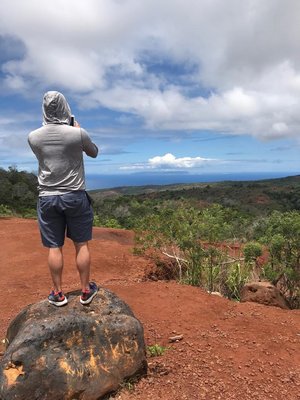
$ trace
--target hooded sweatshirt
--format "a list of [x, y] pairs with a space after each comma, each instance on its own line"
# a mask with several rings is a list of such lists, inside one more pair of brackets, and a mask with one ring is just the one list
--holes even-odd
[[82, 128], [70, 126], [71, 116], [71, 110], [65, 98], [61, 93], [55, 91], [51, 91], [44, 94], [43, 105], [43, 126], [38, 129], [31, 132], [28, 137], [29, 144], [39, 163], [38, 176], [38, 184], [39, 196], [55, 195], [59, 195], [74, 191], [86, 189], [83, 156], [83, 152], [94, 159], [98, 154], [98, 148], [91, 140], [87, 132]]

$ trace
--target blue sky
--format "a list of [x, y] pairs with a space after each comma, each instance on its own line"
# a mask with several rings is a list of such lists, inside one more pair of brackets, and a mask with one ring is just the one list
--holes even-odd
[[134, 176], [139, 176], [139, 183], [149, 183], [148, 176], [165, 177], [164, 183], [186, 177], [203, 179], [207, 175], [230, 176], [234, 174], [290, 175], [299, 173], [300, 121], [300, 2], [296, 0], [226, 0], [84, 0], [53, 0], [47, 3], [35, 0], [0, 0], [0, 167], [6, 168], [11, 165], [29, 171], [37, 171], [36, 161], [27, 144], [27, 133], [41, 125], [41, 103], [43, 94], [48, 90], [57, 90], [64, 93], [76, 118], [99, 146], [101, 153], [97, 160], [86, 159], [86, 174], [93, 177], [92, 186], [109, 186], [109, 182], [120, 182], [110, 177], [121, 176], [125, 185]]

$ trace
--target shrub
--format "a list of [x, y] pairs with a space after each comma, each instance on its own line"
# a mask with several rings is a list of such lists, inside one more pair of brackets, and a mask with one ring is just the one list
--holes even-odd
[[162, 346], [158, 344], [153, 344], [155, 345], [151, 345], [147, 346], [147, 351], [150, 357], [162, 356], [167, 349], [167, 347]]
[[7, 206], [2, 204], [0, 204], [0, 216], [12, 216], [13, 214], [12, 210]]

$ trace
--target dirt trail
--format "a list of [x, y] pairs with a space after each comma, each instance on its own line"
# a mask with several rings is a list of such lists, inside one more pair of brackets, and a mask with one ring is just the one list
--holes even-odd
[[[250, 399], [260, 400], [273, 399], [295, 400], [300, 398], [300, 310], [288, 311], [251, 303], [239, 304], [208, 294], [197, 288], [178, 284], [174, 282], [148, 282], [143, 279], [148, 260], [132, 255], [133, 233], [120, 230], [94, 228], [94, 239], [91, 243], [92, 261], [92, 278], [105, 287], [113, 291], [129, 304], [138, 319], [143, 323], [147, 345], [159, 344], [168, 348], [161, 357], [149, 357], [149, 374], [130, 389], [129, 384], [115, 397], [120, 400], [162, 400], [205, 399], [209, 400]], [[1, 306], [0, 323], [0, 339], [4, 338], [9, 322], [25, 305], [44, 299], [51, 287], [46, 261], [47, 251], [41, 246], [36, 221], [17, 219], [0, 219], [1, 254], [0, 273]], [[64, 251], [65, 255], [64, 291], [78, 289], [78, 280], [74, 265], [73, 245], [67, 240]], [[184, 339], [175, 343], [169, 343], [167, 338], [181, 333]]]

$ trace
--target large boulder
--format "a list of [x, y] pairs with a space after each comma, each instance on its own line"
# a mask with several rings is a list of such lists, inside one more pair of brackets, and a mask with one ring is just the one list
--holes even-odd
[[254, 302], [270, 306], [276, 306], [285, 309], [290, 309], [289, 303], [287, 301], [279, 290], [279, 289], [270, 283], [265, 281], [259, 282], [260, 281], [250, 282], [245, 285], [242, 289], [240, 295], [240, 302]]
[[110, 291], [100, 288], [98, 294], [89, 306], [84, 306], [79, 303], [79, 292], [72, 292], [68, 294], [68, 305], [61, 307], [50, 305], [47, 300], [28, 306], [13, 320], [8, 329], [7, 336], [8, 346], [0, 363], [0, 400], [17, 400], [73, 400], [77, 399], [88, 400], [100, 399], [106, 394], [116, 390], [124, 379], [145, 374], [147, 369], [146, 355], [142, 325], [134, 316], [129, 307]]

